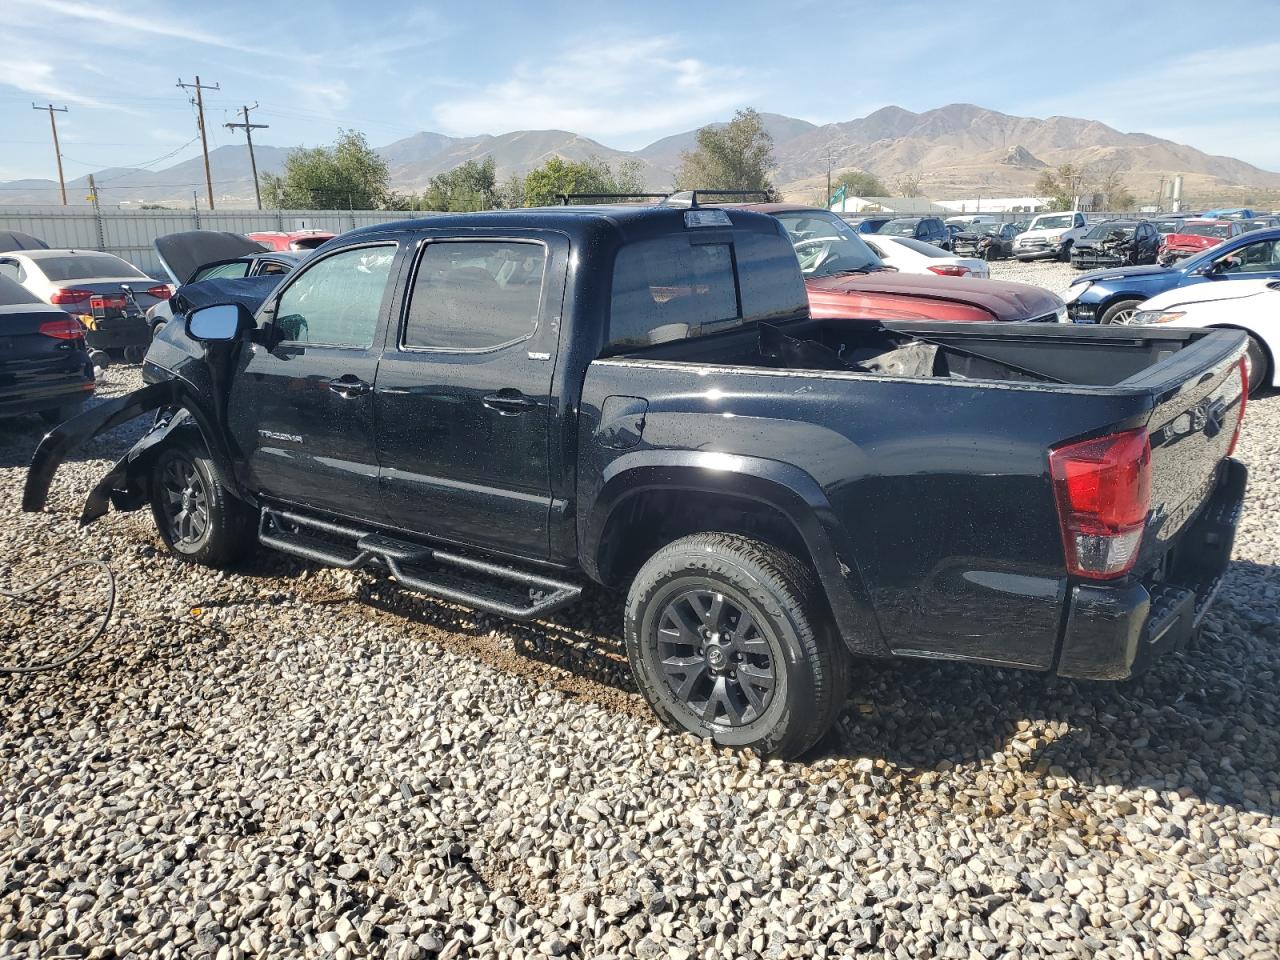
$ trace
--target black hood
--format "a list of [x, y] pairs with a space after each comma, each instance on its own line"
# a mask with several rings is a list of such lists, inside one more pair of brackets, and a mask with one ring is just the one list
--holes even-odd
[[175, 314], [215, 304], [240, 303], [252, 312], [257, 310], [279, 283], [284, 275], [266, 275], [246, 278], [212, 278], [179, 287], [172, 299], [178, 302], [172, 304]]
[[239, 233], [198, 230], [171, 234], [155, 239], [154, 245], [162, 263], [176, 284], [184, 284], [204, 265], [215, 262], [229, 260], [264, 252], [267, 248]]
[[0, 252], [24, 250], [49, 249], [49, 245], [42, 240], [28, 234], [16, 231], [0, 231]]

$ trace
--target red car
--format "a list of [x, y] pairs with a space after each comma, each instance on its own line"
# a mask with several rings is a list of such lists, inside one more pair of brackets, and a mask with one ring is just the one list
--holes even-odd
[[337, 235], [333, 232], [309, 229], [284, 232], [269, 231], [249, 233], [247, 237], [274, 251], [303, 251], [315, 249]]
[[1166, 266], [1179, 260], [1196, 255], [1244, 232], [1242, 221], [1228, 220], [1192, 219], [1185, 221], [1177, 228], [1177, 232], [1166, 235], [1163, 239], [1157, 259], [1159, 263]]
[[831, 212], [792, 203], [743, 204], [746, 209], [767, 213], [780, 220], [790, 236], [806, 283], [813, 318], [916, 319], [951, 321], [1011, 321], [1066, 322], [1066, 305], [1060, 297], [1038, 286], [1000, 281], [900, 273], [885, 266], [850, 225]]

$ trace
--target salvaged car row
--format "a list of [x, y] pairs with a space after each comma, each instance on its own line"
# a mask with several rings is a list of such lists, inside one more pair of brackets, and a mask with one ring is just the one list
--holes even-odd
[[[263, 252], [218, 234], [175, 238], [161, 251], [179, 286], [145, 356], [143, 390], [99, 404], [53, 429], [39, 445], [29, 473], [23, 509], [41, 509], [60, 462], [91, 437], [139, 415], [154, 425], [88, 496], [81, 520], [148, 506], [164, 544], [180, 559], [225, 568], [259, 544], [333, 566], [382, 570], [406, 587], [507, 617], [533, 618], [575, 601], [590, 581], [618, 590], [628, 656], [639, 687], [659, 717], [679, 730], [788, 757], [804, 751], [829, 727], [860, 657], [928, 657], [997, 664], [1092, 679], [1127, 678], [1195, 633], [1229, 558], [1246, 476], [1233, 457], [1249, 391], [1272, 374], [1272, 336], [1251, 332], [1239, 317], [1268, 323], [1269, 274], [1280, 229], [1255, 231], [1172, 267], [1132, 265], [1130, 248], [1151, 249], [1151, 230], [1117, 226], [1092, 240], [1121, 266], [1083, 275], [1068, 305], [1041, 288], [986, 280], [966, 258], [922, 254], [906, 224], [877, 241], [828, 211], [789, 204], [708, 204], [694, 192], [651, 205], [609, 204], [448, 215], [354, 230], [266, 273]], [[1210, 308], [1181, 300], [1148, 310], [1085, 315], [1092, 291], [1127, 290], [1126, 277], [1163, 277], [1159, 291], [1240, 288]], [[1037, 254], [1095, 232], [1070, 212], [1034, 228]], [[1202, 318], [1187, 328], [1163, 316], [1195, 312]], [[1231, 246], [1251, 236], [1268, 250]]]

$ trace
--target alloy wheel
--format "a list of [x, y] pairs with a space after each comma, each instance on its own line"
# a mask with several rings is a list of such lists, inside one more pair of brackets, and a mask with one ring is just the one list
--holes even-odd
[[777, 660], [767, 630], [743, 605], [712, 588], [696, 588], [682, 591], [667, 602], [656, 621], [658, 655], [663, 681], [673, 696], [686, 709], [707, 723], [737, 727], [753, 722], [767, 710], [778, 683]]
[[174, 544], [190, 548], [198, 546], [208, 531], [210, 518], [208, 489], [194, 462], [184, 456], [174, 456], [165, 464], [161, 474], [161, 505], [168, 527], [168, 532]]

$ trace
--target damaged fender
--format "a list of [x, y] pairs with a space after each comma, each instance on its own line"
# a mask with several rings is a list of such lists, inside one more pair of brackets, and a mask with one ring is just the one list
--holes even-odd
[[83, 526], [105, 515], [112, 504], [122, 509], [136, 509], [141, 504], [132, 483], [135, 466], [145, 455], [157, 449], [172, 435], [183, 428], [194, 427], [203, 437], [216, 465], [225, 477], [232, 477], [228, 457], [219, 444], [208, 442], [212, 435], [197, 405], [191, 404], [181, 380], [169, 379], [95, 406], [49, 431], [41, 441], [33, 455], [24, 490], [22, 505], [23, 512], [39, 512], [45, 507], [49, 488], [57, 470], [70, 454], [91, 439], [135, 418], [168, 407], [179, 407], [172, 416], [158, 423], [134, 445], [95, 486], [86, 500], [79, 522]]

